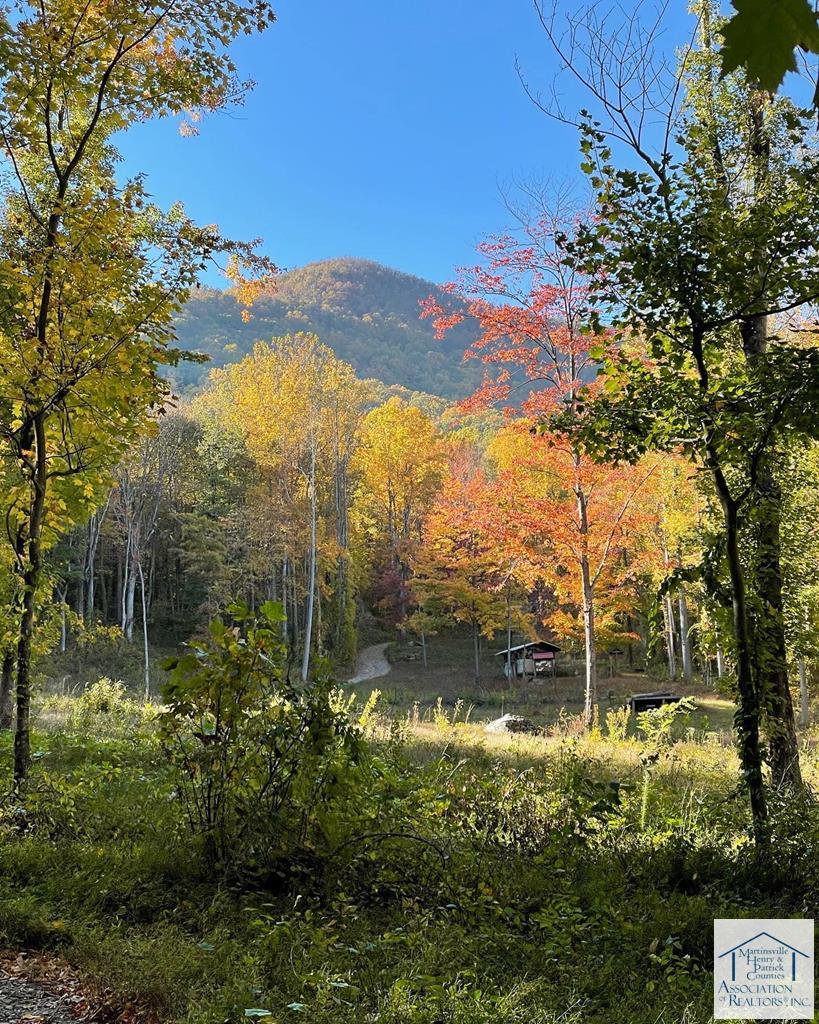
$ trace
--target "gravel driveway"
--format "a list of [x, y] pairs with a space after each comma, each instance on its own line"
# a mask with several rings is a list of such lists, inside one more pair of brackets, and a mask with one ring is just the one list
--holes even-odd
[[366, 647], [359, 654], [356, 665], [356, 674], [348, 682], [357, 683], [387, 675], [391, 670], [391, 666], [384, 653], [388, 643], [382, 643]]
[[66, 1005], [61, 999], [35, 984], [8, 976], [0, 967], [0, 1024], [77, 1024], [78, 1019], [68, 1009]]

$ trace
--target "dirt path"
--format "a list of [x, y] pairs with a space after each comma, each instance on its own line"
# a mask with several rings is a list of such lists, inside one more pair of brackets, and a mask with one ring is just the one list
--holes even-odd
[[7, 975], [0, 966], [0, 1023], [5, 1024], [78, 1024], [78, 1018], [70, 1012], [65, 1001], [36, 984]]
[[357, 683], [385, 676], [391, 671], [391, 666], [385, 655], [387, 643], [381, 643], [366, 647], [359, 653], [356, 665], [355, 675], [348, 682]]

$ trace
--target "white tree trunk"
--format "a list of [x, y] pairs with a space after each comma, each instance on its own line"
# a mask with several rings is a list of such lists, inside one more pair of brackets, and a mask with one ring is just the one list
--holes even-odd
[[309, 580], [304, 647], [302, 666], [302, 680], [306, 681], [308, 677], [310, 664], [317, 569], [317, 506], [316, 483], [316, 442], [314, 436], [311, 440], [311, 460], [310, 481], [311, 503], [311, 536]]
[[798, 664], [800, 689], [800, 723], [803, 728], [808, 728], [810, 711], [809, 704], [809, 697], [805, 659], [800, 656]]
[[722, 679], [724, 674], [724, 658], [722, 649], [718, 644], [716, 651], [716, 655], [717, 673], [718, 679]]
[[[135, 612], [135, 603], [136, 575], [132, 568], [128, 571], [128, 576], [124, 599], [124, 634], [127, 641], [132, 643]], [[139, 561], [135, 564], [139, 565]]]
[[94, 617], [96, 569], [96, 556], [103, 524], [111, 502], [111, 494], [110, 492], [103, 507], [93, 514], [88, 525], [88, 539], [83, 570], [85, 581], [85, 608], [84, 617], [87, 622], [93, 623]]
[[141, 560], [137, 565], [140, 583], [143, 637], [144, 676], [145, 700], [148, 701], [150, 697], [149, 647], [148, 640], [147, 607], [144, 575]]
[[120, 600], [120, 627], [124, 636], [126, 631], [127, 609], [127, 590], [128, 586], [129, 570], [131, 559], [131, 535], [129, 530], [126, 539], [126, 545], [122, 563], [122, 574]]
[[666, 630], [666, 638], [667, 654], [669, 675], [672, 680], [676, 678], [676, 657], [674, 641], [675, 627], [675, 619], [673, 605], [670, 597], [667, 594], [663, 599], [663, 608]]
[[690, 683], [693, 677], [693, 671], [689, 630], [689, 621], [687, 605], [684, 593], [680, 591], [678, 599], [680, 645], [682, 664], [682, 674], [685, 682]]
[[581, 570], [583, 590], [583, 613], [586, 669], [585, 676], [584, 722], [587, 729], [591, 729], [594, 719], [594, 710], [597, 700], [596, 636], [595, 625], [594, 593], [592, 588], [588, 558], [584, 556], [581, 560]]

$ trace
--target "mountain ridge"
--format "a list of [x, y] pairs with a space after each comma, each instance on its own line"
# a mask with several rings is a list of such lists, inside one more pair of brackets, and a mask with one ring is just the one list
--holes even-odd
[[273, 290], [254, 301], [248, 322], [242, 320], [242, 308], [229, 290], [202, 287], [192, 295], [176, 324], [179, 348], [204, 353], [210, 357], [210, 363], [182, 362], [177, 369], [174, 382], [180, 390], [190, 390], [205, 382], [209, 369], [240, 360], [256, 342], [301, 331], [314, 333], [341, 358], [352, 364], [359, 376], [448, 398], [462, 398], [475, 389], [483, 377], [481, 366], [462, 359], [476, 334], [468, 320], [449, 332], [443, 341], [436, 340], [431, 322], [420, 319], [420, 301], [431, 294], [444, 294], [433, 282], [356, 256], [315, 261], [282, 273]]

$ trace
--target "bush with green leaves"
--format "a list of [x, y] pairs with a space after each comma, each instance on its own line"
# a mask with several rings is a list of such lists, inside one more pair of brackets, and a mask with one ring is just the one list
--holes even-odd
[[119, 736], [136, 732], [153, 719], [157, 711], [156, 706], [136, 700], [130, 696], [124, 682], [103, 677], [92, 683], [88, 683], [79, 698], [69, 700], [68, 724], [71, 731], [100, 735]]
[[282, 608], [268, 601], [254, 614], [245, 604], [236, 602], [228, 608], [229, 619], [212, 621], [206, 640], [190, 644], [188, 652], [165, 663], [170, 676], [162, 691], [166, 707], [160, 715], [161, 738], [177, 774], [177, 784], [192, 830], [203, 839], [205, 855], [212, 863], [268, 867], [306, 842], [322, 811], [348, 782], [350, 770], [365, 749], [362, 726], [352, 713], [352, 703], [323, 676], [307, 683], [293, 682], [286, 671], [286, 652], [281, 640]]
[[690, 715], [696, 705], [691, 698], [685, 697], [678, 701], [662, 705], [639, 713], [637, 717], [637, 728], [648, 746], [653, 750], [659, 751], [673, 743], [675, 731], [683, 731], [690, 721]]
[[616, 742], [625, 742], [628, 737], [628, 730], [632, 715], [630, 706], [626, 704], [618, 708], [608, 708], [605, 719], [606, 727], [609, 738]]

